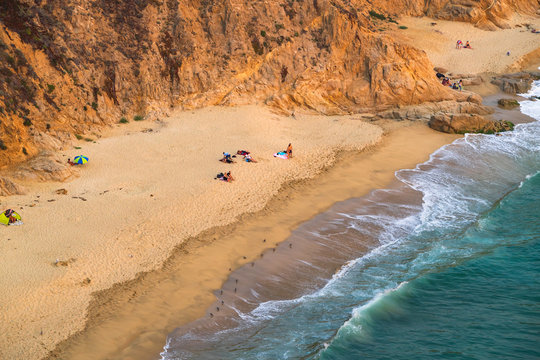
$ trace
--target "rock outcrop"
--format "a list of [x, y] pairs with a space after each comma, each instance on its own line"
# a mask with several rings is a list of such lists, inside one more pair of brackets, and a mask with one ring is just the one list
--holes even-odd
[[500, 87], [503, 92], [514, 95], [516, 94], [525, 93], [528, 91], [533, 81], [540, 79], [540, 72], [536, 71], [537, 72], [520, 72], [512, 74], [507, 74], [499, 76], [493, 78], [491, 82], [492, 83]]
[[453, 0], [440, 0], [426, 4], [422, 1], [313, 0], [242, 1], [114, 0], [2, 0], [0, 4], [0, 161], [0, 167], [21, 162], [36, 156], [44, 150], [54, 150], [67, 145], [79, 134], [97, 132], [104, 125], [118, 122], [123, 117], [144, 116], [150, 119], [162, 116], [171, 107], [193, 108], [208, 105], [230, 105], [252, 103], [264, 103], [286, 113], [298, 107], [326, 114], [340, 114], [456, 99], [455, 93], [439, 85], [432, 73], [432, 67], [424, 52], [398, 42], [378, 30], [378, 22], [390, 23], [400, 15], [427, 15], [442, 18], [503, 26], [503, 19], [513, 11], [530, 12], [538, 0], [510, 0], [468, 2]]
[[512, 130], [514, 126], [511, 122], [502, 120], [496, 121], [490, 120], [476, 114], [451, 114], [437, 113], [432, 116], [429, 122], [429, 125], [432, 129], [443, 132], [456, 134], [475, 133], [483, 133], [490, 134]]

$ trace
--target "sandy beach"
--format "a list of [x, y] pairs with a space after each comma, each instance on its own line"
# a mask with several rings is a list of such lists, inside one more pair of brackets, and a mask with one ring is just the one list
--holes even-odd
[[[25, 182], [28, 194], [0, 198], [1, 208], [13, 208], [22, 215], [24, 226], [2, 228], [0, 249], [0, 334], [0, 359], [39, 359], [45, 357], [67, 338], [81, 332], [60, 345], [51, 358], [58, 354], [68, 359], [135, 359], [155, 357], [170, 330], [204, 315], [206, 309], [215, 299], [212, 293], [227, 279], [228, 272], [258, 257], [262, 251], [285, 239], [296, 226], [341, 200], [364, 195], [373, 189], [385, 187], [392, 181], [396, 170], [412, 167], [428, 158], [437, 148], [454, 140], [458, 136], [438, 133], [419, 123], [382, 121], [375, 123], [366, 122], [360, 115], [324, 116], [298, 114], [288, 117], [274, 114], [265, 106], [211, 107], [193, 111], [176, 111], [163, 120], [134, 122], [109, 129], [95, 143], [79, 141], [77, 148], [60, 153], [66, 160], [82, 153], [90, 158], [89, 163], [76, 169], [78, 175], [64, 183]], [[470, 24], [440, 21], [433, 27], [429, 18], [400, 20], [409, 29], [396, 31], [396, 35], [426, 51], [433, 64], [457, 73], [503, 72], [540, 47], [540, 35], [527, 33], [522, 27], [490, 32], [477, 29]], [[239, 155], [235, 164], [225, 164], [218, 161], [224, 151], [235, 153], [242, 149], [250, 151], [258, 163], [245, 163]], [[271, 154], [285, 149], [290, 141], [294, 146], [294, 158], [289, 160], [276, 159]], [[475, 50], [454, 50], [455, 38], [471, 41]], [[236, 180], [230, 184], [214, 179], [217, 173], [231, 171]], [[516, 19], [514, 23], [533, 22], [529, 19]]]
[[[2, 205], [19, 210], [25, 226], [4, 228], [6, 240], [1, 243], [0, 271], [5, 275], [1, 280], [2, 334], [2, 356], [8, 358], [40, 358], [52, 349], [55, 343], [84, 327], [85, 315], [92, 292], [108, 288], [115, 283], [134, 278], [138, 272], [156, 269], [168, 258], [175, 246], [209, 228], [230, 224], [242, 213], [260, 211], [285, 182], [309, 178], [334, 162], [336, 151], [361, 150], [378, 142], [383, 134], [382, 128], [348, 117], [328, 117], [314, 116], [280, 117], [262, 108], [253, 106], [242, 108], [213, 108], [176, 114], [160, 123], [134, 123], [118, 129], [95, 144], [81, 143], [79, 149], [63, 153], [66, 159], [82, 152], [92, 160], [78, 170], [79, 177], [66, 183], [24, 184], [31, 190], [28, 195], [2, 199]], [[218, 161], [223, 151], [234, 152], [240, 149], [250, 150], [257, 163], [246, 163], [237, 158], [237, 163], [228, 165]], [[290, 141], [294, 146], [294, 158], [290, 160], [276, 159], [272, 154], [285, 148]], [[217, 173], [231, 170], [237, 181], [229, 183], [214, 179]], [[54, 192], [61, 187], [67, 190], [67, 195], [59, 195]]]

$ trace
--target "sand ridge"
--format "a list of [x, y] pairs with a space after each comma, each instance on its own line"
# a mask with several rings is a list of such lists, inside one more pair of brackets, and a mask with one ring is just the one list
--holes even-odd
[[[38, 358], [45, 355], [56, 343], [84, 326], [85, 314], [92, 292], [132, 278], [139, 272], [157, 268], [168, 257], [172, 249], [186, 239], [214, 226], [230, 224], [242, 213], [261, 210], [286, 181], [312, 177], [335, 160], [335, 152], [339, 150], [360, 150], [377, 142], [384, 133], [380, 127], [357, 120], [352, 116], [331, 117], [300, 115], [293, 117], [278, 116], [261, 107], [250, 106], [238, 108], [207, 108], [202, 110], [176, 113], [163, 122], [130, 124], [123, 129], [124, 134], [100, 139], [96, 144], [81, 144], [82, 149], [63, 152], [66, 159], [81, 153], [90, 157], [90, 162], [79, 170], [81, 176], [67, 183], [26, 184], [32, 191], [27, 195], [2, 199], [2, 206], [18, 209], [25, 222], [24, 226], [2, 228], [3, 235], [10, 240], [0, 241], [0, 272], [5, 275], [1, 278], [0, 313], [0, 352], [3, 358]], [[239, 156], [236, 164], [227, 165], [218, 161], [223, 151], [235, 152], [240, 149], [250, 150], [258, 163], [244, 163]], [[285, 148], [290, 141], [294, 147], [294, 159], [284, 160], [273, 158], [272, 154]], [[237, 180], [231, 184], [214, 179], [216, 173], [230, 170]], [[67, 195], [55, 194], [58, 188], [66, 188]]]

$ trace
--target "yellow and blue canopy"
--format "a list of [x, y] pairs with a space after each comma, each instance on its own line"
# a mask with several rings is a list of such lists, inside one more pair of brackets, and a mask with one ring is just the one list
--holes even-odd
[[1, 213], [0, 214], [0, 223], [5, 225], [9, 225], [9, 218], [10, 216], [15, 218], [17, 220], [21, 220], [21, 218], [19, 214], [14, 211], [10, 209], [9, 209]]
[[79, 155], [74, 158], [74, 163], [79, 164], [83, 164], [87, 163], [89, 159], [85, 156]]

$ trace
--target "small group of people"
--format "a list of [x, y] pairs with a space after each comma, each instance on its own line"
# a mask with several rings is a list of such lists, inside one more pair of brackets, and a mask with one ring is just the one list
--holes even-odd
[[[223, 157], [219, 161], [230, 164], [232, 163], [236, 163], [233, 158], [236, 158], [237, 155], [242, 156], [244, 161], [250, 163], [258, 163], [251, 155], [249, 151], [243, 150], [237, 150], [236, 155], [232, 155], [227, 152], [223, 152]], [[231, 182], [235, 180], [230, 171], [224, 173], [218, 173], [215, 178], [227, 182]], [[293, 157], [292, 152], [293, 150], [291, 142], [285, 151], [276, 154], [283, 154], [284, 158], [289, 159]]]
[[463, 91], [463, 80], [459, 80], [459, 82], [453, 82], [451, 83], [449, 78], [445, 75], [441, 73], [437, 72], [436, 74], [437, 78], [441, 80], [442, 78], [441, 84], [444, 86], [448, 86], [455, 90]]
[[466, 48], [467, 49], [472, 49], [472, 48], [469, 41], [466, 41], [465, 45], [462, 44], [464, 43], [460, 40], [457, 40], [456, 47], [456, 49]]

